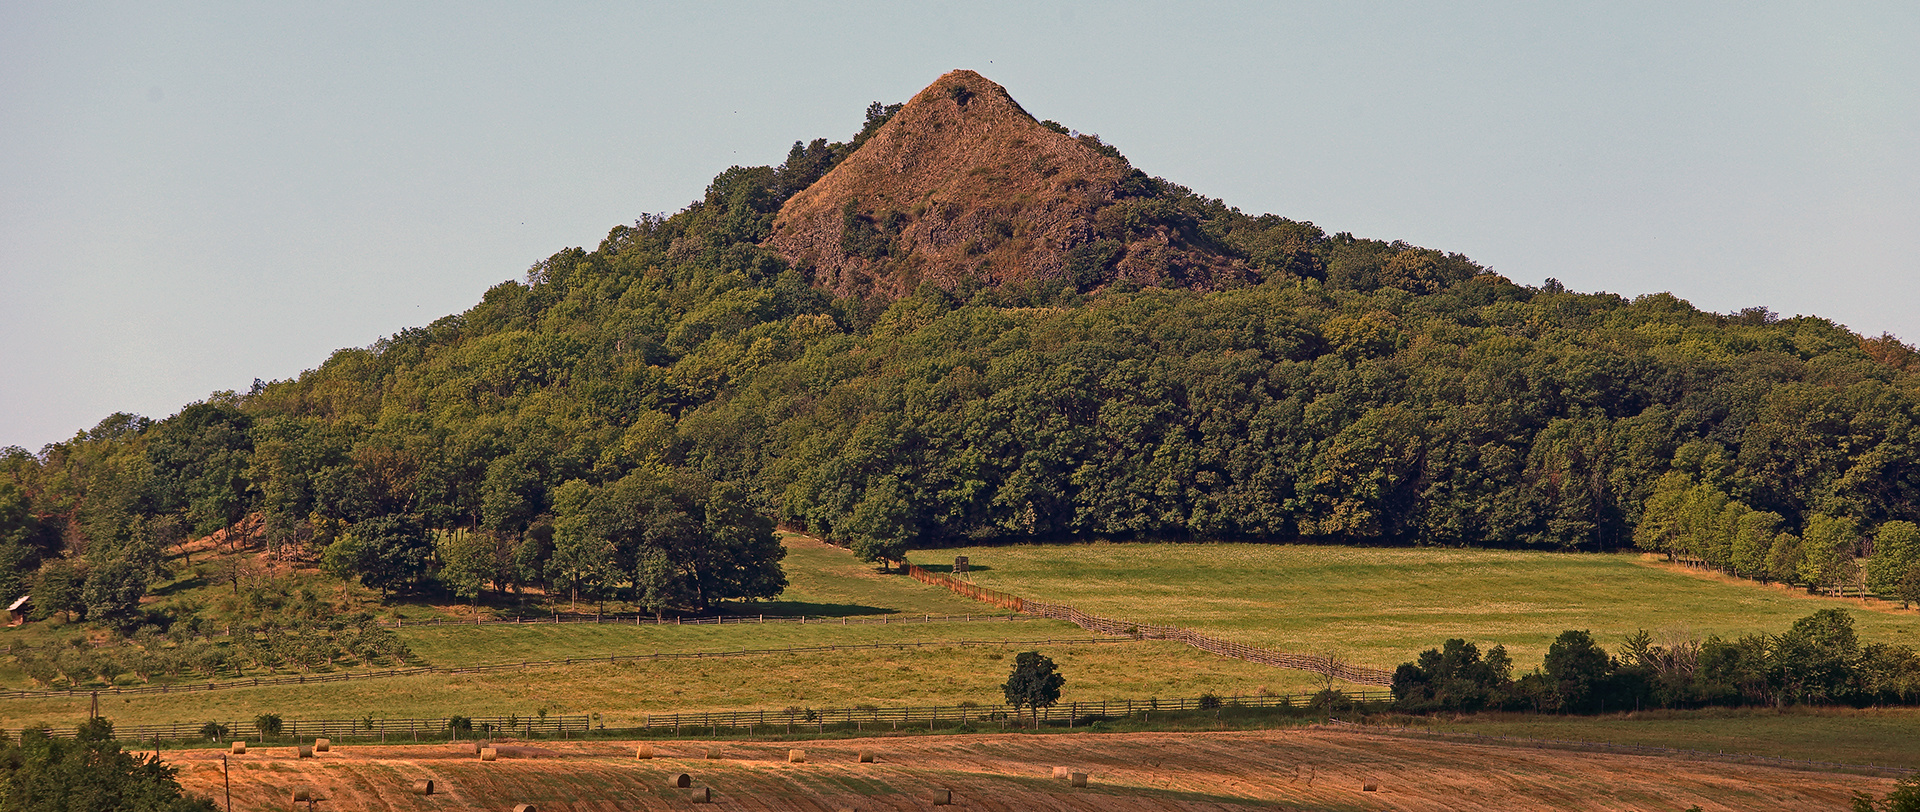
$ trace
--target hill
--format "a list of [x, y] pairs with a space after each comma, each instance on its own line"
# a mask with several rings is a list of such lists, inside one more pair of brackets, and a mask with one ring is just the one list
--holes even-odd
[[[1116, 539], [1291, 541], [1598, 551], [1640, 547], [1747, 577], [1835, 593], [1920, 591], [1920, 354], [1891, 336], [1866, 338], [1818, 317], [1706, 313], [1668, 294], [1620, 295], [1518, 285], [1456, 253], [1340, 233], [1272, 214], [1254, 216], [1131, 168], [1112, 146], [1033, 120], [996, 84], [956, 71], [901, 106], [875, 104], [851, 140], [798, 142], [779, 166], [729, 167], [684, 211], [614, 227], [597, 248], [565, 248], [490, 291], [471, 309], [332, 356], [297, 378], [214, 395], [162, 420], [119, 413], [64, 443], [0, 453], [0, 593], [133, 631], [175, 619], [140, 609], [139, 595], [161, 579], [167, 550], [255, 515], [268, 557], [311, 565], [385, 595], [436, 594], [467, 602], [534, 589], [572, 601], [627, 600], [663, 613], [775, 597], [785, 584], [771, 519], [822, 535], [882, 561], [910, 548], [987, 542]], [[974, 238], [1018, 220], [1001, 242]]]
[[782, 206], [767, 244], [798, 267], [811, 268], [814, 284], [841, 296], [873, 292], [897, 299], [926, 282], [951, 290], [1062, 280], [1091, 291], [1120, 278], [1141, 286], [1207, 286], [1245, 279], [1249, 269], [1166, 211], [1157, 185], [1094, 136], [1071, 136], [1063, 126], [1038, 121], [998, 85], [970, 70], [949, 72], [908, 101], [844, 161]]

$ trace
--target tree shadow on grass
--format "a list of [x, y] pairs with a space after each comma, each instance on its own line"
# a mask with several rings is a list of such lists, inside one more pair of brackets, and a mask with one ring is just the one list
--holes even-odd
[[203, 574], [196, 573], [190, 576], [167, 584], [152, 590], [150, 594], [159, 597], [165, 597], [208, 586], [209, 582]]
[[795, 617], [803, 615], [810, 617], [850, 617], [870, 615], [889, 615], [901, 613], [898, 609], [857, 604], [825, 603], [798, 601], [762, 601], [742, 604], [729, 603], [715, 607], [715, 614], [740, 616], [763, 615], [770, 617]]
[[[921, 569], [931, 572], [938, 573], [953, 574], [955, 567], [951, 564], [920, 564]], [[992, 571], [992, 567], [980, 564], [969, 564], [968, 573], [977, 572], [983, 572]]]

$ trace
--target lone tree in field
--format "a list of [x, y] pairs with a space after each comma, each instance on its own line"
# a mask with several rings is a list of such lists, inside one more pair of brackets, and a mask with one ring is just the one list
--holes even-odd
[[1038, 709], [1052, 706], [1058, 702], [1065, 679], [1057, 670], [1055, 662], [1035, 651], [1018, 654], [1009, 680], [1002, 686], [1007, 703], [1015, 707], [1016, 715], [1023, 706], [1032, 710], [1036, 728]]

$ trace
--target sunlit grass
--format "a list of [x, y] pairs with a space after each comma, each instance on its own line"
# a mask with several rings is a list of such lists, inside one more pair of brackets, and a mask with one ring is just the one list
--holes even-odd
[[[1093, 544], [967, 548], [921, 553], [918, 559], [947, 561], [955, 554], [970, 556], [975, 583], [1035, 599], [1065, 603], [1104, 616], [1187, 627], [1250, 644], [1301, 652], [1339, 652], [1360, 663], [1389, 667], [1456, 636], [1486, 647], [1503, 643], [1523, 670], [1538, 664], [1548, 644], [1564, 629], [1586, 629], [1610, 649], [1635, 630], [1726, 636], [1784, 630], [1796, 619], [1829, 605], [1858, 609], [1859, 604], [1747, 583], [1724, 583], [1655, 567], [1633, 555], [1568, 554], [1516, 551], [1241, 544]], [[1862, 639], [1920, 645], [1920, 614], [1854, 611]]]
[[[1037, 648], [1055, 661], [1067, 679], [1062, 701], [1096, 701], [1101, 699], [1310, 692], [1318, 687], [1314, 675], [1221, 658], [1174, 642], [1153, 641], [1074, 645], [953, 646], [750, 656], [737, 658], [589, 664], [521, 671], [412, 677], [185, 694], [101, 696], [101, 713], [121, 725], [248, 720], [261, 713], [276, 713], [288, 719], [422, 718], [537, 713], [601, 713], [607, 725], [625, 724], [649, 713], [695, 710], [781, 709], [787, 707], [950, 705], [966, 701], [997, 707], [1005, 701], [999, 686], [1006, 681], [1016, 652]], [[15, 728], [34, 723], [76, 724], [89, 713], [89, 696], [0, 701], [0, 726]]]

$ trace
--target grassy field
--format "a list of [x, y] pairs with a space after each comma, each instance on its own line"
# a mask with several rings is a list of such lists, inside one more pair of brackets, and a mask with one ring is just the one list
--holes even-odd
[[[557, 624], [413, 626], [399, 630], [419, 662], [441, 667], [658, 653], [705, 652], [909, 642], [1012, 641], [995, 647], [949, 645], [903, 650], [864, 650], [617, 664], [599, 663], [484, 674], [429, 675], [351, 682], [179, 694], [102, 696], [102, 713], [122, 724], [240, 720], [271, 711], [289, 719], [360, 718], [368, 713], [395, 718], [465, 715], [601, 712], [608, 723], [661, 711], [825, 706], [978, 703], [997, 705], [1013, 652], [1038, 648], [1052, 656], [1069, 676], [1065, 700], [1307, 692], [1319, 686], [1312, 675], [1218, 658], [1178, 644], [1150, 642], [1083, 646], [1040, 645], [1023, 641], [1093, 637], [1068, 623], [1044, 620], [919, 623], [925, 615], [1003, 616], [1007, 613], [854, 560], [846, 551], [805, 537], [788, 536], [790, 587], [780, 600], [727, 608], [729, 614], [826, 617], [825, 622], [706, 625]], [[89, 698], [0, 699], [0, 726], [14, 728], [33, 723], [73, 724], [86, 716]], [[413, 614], [454, 613], [458, 608], [415, 604]]]
[[665, 626], [602, 624], [528, 624], [524, 626], [456, 626], [403, 628], [400, 634], [423, 662], [442, 667], [510, 662], [660, 653], [741, 651], [902, 642], [1010, 641], [1093, 637], [1090, 633], [1063, 621], [1037, 619], [983, 622], [868, 624], [809, 623], [804, 625], [788, 623]]
[[[970, 556], [973, 582], [1033, 599], [1065, 603], [1103, 616], [1185, 626], [1245, 643], [1300, 652], [1340, 652], [1355, 662], [1389, 668], [1455, 636], [1482, 646], [1505, 644], [1521, 670], [1537, 666], [1551, 640], [1564, 629], [1586, 629], [1610, 649], [1631, 632], [1681, 630], [1701, 637], [1783, 631], [1793, 620], [1830, 605], [1860, 610], [1860, 604], [1745, 582], [1732, 583], [1671, 570], [1639, 556], [1444, 549], [1393, 549], [1295, 545], [1098, 543], [1094, 544], [966, 548], [920, 553], [919, 562], [951, 561], [953, 554]], [[1920, 646], [1920, 612], [1854, 611], [1862, 639]]]
[[929, 589], [896, 573], [880, 573], [873, 564], [858, 561], [848, 551], [802, 535], [782, 534], [788, 553], [783, 563], [790, 584], [777, 600], [736, 607], [741, 614], [764, 611], [768, 614], [846, 616], [901, 614], [1005, 615], [1011, 612], [965, 598], [942, 589]]
[[[713, 613], [788, 619], [798, 616], [826, 619], [820, 624], [771, 623], [712, 626], [565, 624], [409, 626], [398, 631], [417, 656], [408, 665], [451, 667], [529, 660], [663, 652], [720, 651], [838, 645], [894, 641], [1001, 640], [1081, 637], [1087, 634], [1067, 623], [1026, 619], [1008, 623], [911, 623], [929, 616], [1009, 617], [1012, 613], [925, 586], [896, 574], [884, 574], [843, 550], [803, 536], [787, 535], [789, 587], [779, 600], [721, 606]], [[56, 619], [0, 631], [0, 643], [38, 646], [80, 633], [81, 625], [67, 625]], [[469, 606], [415, 602], [398, 604], [379, 613], [383, 619], [472, 619]], [[199, 576], [183, 572], [154, 603], [205, 602], [220, 589], [203, 585]], [[10, 658], [0, 657], [0, 688], [35, 688]], [[217, 680], [268, 675], [250, 672], [215, 676]], [[205, 682], [203, 677], [170, 679], [162, 677], [157, 682]], [[339, 669], [350, 671], [382, 670], [395, 664]], [[129, 673], [118, 680], [123, 685], [141, 684]], [[615, 604], [608, 611], [632, 611]], [[100, 687], [91, 680], [84, 687]]]
[[[588, 664], [522, 671], [411, 677], [181, 694], [101, 696], [101, 714], [121, 725], [247, 720], [266, 712], [292, 719], [428, 718], [448, 716], [599, 712], [611, 727], [653, 712], [859, 706], [948, 705], [966, 701], [997, 707], [1015, 652], [1038, 648], [1056, 661], [1067, 678], [1062, 701], [1094, 701], [1105, 698], [1191, 697], [1210, 692], [1220, 695], [1306, 692], [1318, 688], [1312, 675], [1217, 657], [1178, 643], [1152, 641], [1081, 645], [977, 647], [956, 646], [748, 656], [736, 658]], [[15, 728], [40, 723], [71, 725], [87, 717], [89, 696], [0, 701], [0, 727]]]
[[[443, 667], [550, 659], [928, 641], [937, 646], [611, 664], [606, 662], [483, 674], [429, 675], [352, 682], [164, 695], [104, 695], [101, 712], [121, 725], [246, 720], [265, 712], [293, 719], [398, 718], [596, 712], [609, 727], [631, 723], [652, 712], [946, 704], [968, 701], [995, 707], [1014, 652], [1040, 647], [1069, 677], [1063, 701], [1307, 693], [1320, 687], [1315, 675], [1225, 659], [1170, 642], [1040, 645], [1029, 641], [1092, 636], [1057, 620], [919, 624], [923, 616], [1005, 613], [854, 560], [846, 551], [804, 537], [788, 536], [790, 589], [776, 601], [722, 608], [727, 614], [822, 617], [824, 622], [697, 625], [550, 624], [406, 627], [400, 633], [421, 662]], [[1586, 628], [1610, 646], [1631, 630], [1683, 628], [1697, 635], [1776, 631], [1819, 607], [1860, 605], [1680, 572], [1639, 557], [1506, 552], [1249, 545], [1096, 545], [973, 548], [938, 553], [970, 555], [975, 582], [1034, 598], [1065, 602], [1098, 614], [1187, 626], [1232, 639], [1293, 651], [1340, 652], [1356, 662], [1390, 666], [1451, 636], [1510, 647], [1523, 670], [1536, 664], [1547, 642], [1563, 628]], [[1920, 766], [1907, 743], [1920, 738], [1920, 711], [1702, 711], [1593, 718], [1491, 715], [1431, 723], [1443, 729], [1498, 735], [1618, 742], [1801, 758]], [[88, 697], [0, 700], [0, 726], [70, 725], [86, 717]], [[1920, 613], [1855, 611], [1865, 639], [1920, 643]], [[403, 610], [409, 616], [460, 616], [465, 607], [414, 603]], [[0, 633], [0, 640], [59, 633], [50, 625]], [[963, 641], [1007, 641], [987, 646], [959, 645]]]

